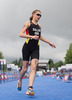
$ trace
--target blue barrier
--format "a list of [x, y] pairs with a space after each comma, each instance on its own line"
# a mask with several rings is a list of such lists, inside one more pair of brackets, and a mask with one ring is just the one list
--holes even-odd
[[13, 81], [15, 81], [19, 79], [19, 73], [14, 73], [10, 72], [12, 73], [8, 72], [4, 73], [2, 71], [1, 76], [1, 83]]

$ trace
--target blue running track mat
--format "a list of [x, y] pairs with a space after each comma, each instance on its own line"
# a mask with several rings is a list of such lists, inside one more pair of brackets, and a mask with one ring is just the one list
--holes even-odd
[[5, 83], [0, 84], [0, 100], [72, 100], [72, 84], [71, 82], [67, 83], [68, 82], [62, 82], [62, 80], [58, 79], [60, 80], [56, 80], [56, 78], [48, 77], [36, 77], [34, 84], [34, 86], [35, 96], [28, 96], [25, 94], [28, 88], [29, 79], [23, 79], [22, 84], [22, 91], [18, 91], [17, 89], [17, 85], [18, 81], [7, 82]]

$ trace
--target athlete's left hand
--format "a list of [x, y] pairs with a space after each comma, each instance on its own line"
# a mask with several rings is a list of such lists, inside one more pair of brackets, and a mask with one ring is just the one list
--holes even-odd
[[52, 43], [50, 41], [49, 45], [52, 47], [56, 48], [56, 46]]

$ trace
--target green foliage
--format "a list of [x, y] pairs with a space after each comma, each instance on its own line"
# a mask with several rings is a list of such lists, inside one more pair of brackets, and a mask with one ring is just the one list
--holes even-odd
[[19, 67], [21, 67], [23, 65], [21, 57], [18, 62]]
[[13, 63], [16, 65], [18, 65], [18, 67], [21, 67], [22, 65], [22, 59], [20, 57], [18, 61], [17, 59], [12, 62]]
[[52, 59], [49, 59], [49, 63], [48, 61], [49, 66], [49, 70], [52, 70], [50, 69], [54, 67], [54, 63]]
[[4, 59], [3, 54], [0, 50], [0, 59]]
[[72, 43], [70, 43], [69, 49], [67, 51], [65, 59], [65, 64], [69, 64], [72, 63]]
[[72, 43], [70, 43], [69, 50], [72, 50]]
[[63, 62], [61, 61], [57, 61], [59, 62], [55, 63], [55, 67], [58, 69], [59, 66], [60, 68], [63, 64]]

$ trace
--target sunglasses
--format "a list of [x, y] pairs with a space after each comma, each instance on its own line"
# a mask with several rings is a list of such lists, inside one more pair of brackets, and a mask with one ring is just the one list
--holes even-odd
[[36, 13], [36, 15], [41, 17], [41, 14]]

